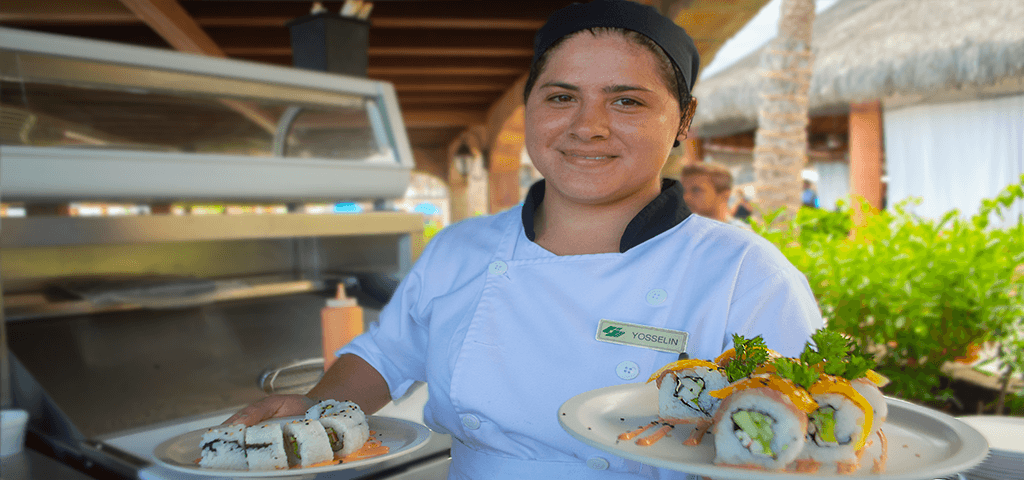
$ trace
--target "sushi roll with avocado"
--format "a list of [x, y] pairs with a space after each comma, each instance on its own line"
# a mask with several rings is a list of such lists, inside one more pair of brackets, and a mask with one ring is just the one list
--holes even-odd
[[670, 423], [695, 423], [699, 425], [710, 422], [721, 400], [709, 395], [710, 391], [725, 388], [729, 383], [721, 369], [713, 363], [695, 359], [678, 361], [667, 365], [651, 376], [648, 382], [655, 381], [659, 391], [659, 416], [661, 420]]
[[341, 457], [352, 454], [360, 449], [369, 438], [369, 429], [364, 415], [343, 414], [345, 413], [323, 417], [319, 420], [324, 427], [330, 441], [331, 447], [337, 457]]
[[287, 455], [285, 451], [281, 423], [269, 423], [247, 428], [245, 432], [245, 448], [249, 471], [268, 471], [288, 468]]
[[797, 459], [797, 470], [804, 472], [817, 472], [819, 468], [841, 474], [853, 473], [859, 469], [859, 457], [866, 444], [866, 440], [871, 431], [873, 416], [871, 407], [866, 399], [851, 386], [849, 381], [841, 378], [824, 376], [820, 381], [811, 386], [808, 391], [819, 406], [808, 415], [806, 446]]
[[713, 396], [724, 398], [713, 419], [712, 432], [715, 438], [715, 464], [777, 471], [781, 471], [800, 454], [804, 447], [808, 420], [807, 413], [818, 408], [806, 391], [779, 377], [771, 375], [757, 375], [734, 383], [723, 389], [712, 392]]
[[227, 470], [247, 470], [245, 443], [245, 427], [242, 423], [228, 426], [208, 429], [202, 436], [200, 443], [201, 456], [199, 463], [200, 467]]
[[334, 457], [327, 434], [323, 426], [319, 421], [306, 419], [287, 423], [283, 427], [283, 437], [288, 460], [290, 466], [297, 466], [306, 467], [325, 462], [332, 461]]

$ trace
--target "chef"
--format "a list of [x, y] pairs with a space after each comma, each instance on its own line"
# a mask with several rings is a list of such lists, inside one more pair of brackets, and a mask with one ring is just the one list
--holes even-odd
[[227, 421], [253, 424], [272, 416], [300, 415], [314, 402], [328, 398], [356, 401], [370, 414], [403, 393], [416, 381], [426, 381], [430, 393], [423, 417], [430, 428], [453, 435], [450, 479], [596, 479], [685, 478], [685, 474], [661, 470], [613, 456], [574, 439], [560, 427], [556, 412], [567, 399], [595, 389], [627, 383], [642, 383], [656, 369], [681, 357], [712, 359], [731, 346], [731, 334], [762, 335], [770, 348], [794, 357], [823, 321], [805, 278], [771, 244], [752, 233], [690, 214], [678, 182], [660, 177], [671, 148], [685, 138], [696, 104], [689, 94], [700, 63], [692, 38], [653, 8], [624, 0], [600, 0], [572, 5], [554, 13], [536, 35], [534, 59], [525, 91], [525, 140], [528, 154], [544, 179], [532, 186], [522, 206], [495, 215], [469, 219], [448, 227], [434, 237], [371, 328], [339, 351], [340, 357], [308, 395], [273, 395], [244, 409]]

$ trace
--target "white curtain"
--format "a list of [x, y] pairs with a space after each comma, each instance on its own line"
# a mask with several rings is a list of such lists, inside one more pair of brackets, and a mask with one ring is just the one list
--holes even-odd
[[849, 163], [841, 161], [823, 161], [814, 163], [814, 167], [818, 174], [818, 180], [815, 184], [819, 199], [820, 208], [828, 210], [835, 210], [837, 202], [841, 199], [848, 201], [850, 186], [850, 178]]
[[[885, 111], [883, 115], [887, 174], [889, 178], [887, 199], [889, 207], [908, 197], [921, 197], [922, 203], [913, 211], [923, 217], [938, 218], [952, 209], [958, 209], [964, 217], [976, 214], [983, 199], [993, 197], [1010, 183], [1017, 183], [1024, 172], [1024, 94], [981, 100], [975, 100], [952, 103], [920, 105]], [[1024, 203], [1018, 201], [1006, 211], [1003, 225], [1013, 224], [1024, 211]]]

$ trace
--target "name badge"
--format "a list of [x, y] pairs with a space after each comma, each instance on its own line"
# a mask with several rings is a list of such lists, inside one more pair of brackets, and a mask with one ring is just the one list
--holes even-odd
[[672, 330], [644, 325], [602, 319], [599, 324], [596, 335], [596, 340], [611, 343], [634, 346], [672, 353], [685, 353], [688, 339], [688, 332]]

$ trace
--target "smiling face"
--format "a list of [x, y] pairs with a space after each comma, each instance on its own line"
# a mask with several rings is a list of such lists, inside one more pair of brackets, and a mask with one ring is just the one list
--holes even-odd
[[534, 165], [544, 176], [548, 192], [559, 200], [588, 205], [602, 205], [635, 199], [653, 199], [660, 191], [661, 170], [676, 138], [685, 138], [679, 133], [681, 113], [678, 102], [662, 77], [654, 54], [617, 33], [594, 34], [582, 32], [565, 40], [552, 51], [527, 100], [525, 114], [526, 148]]

